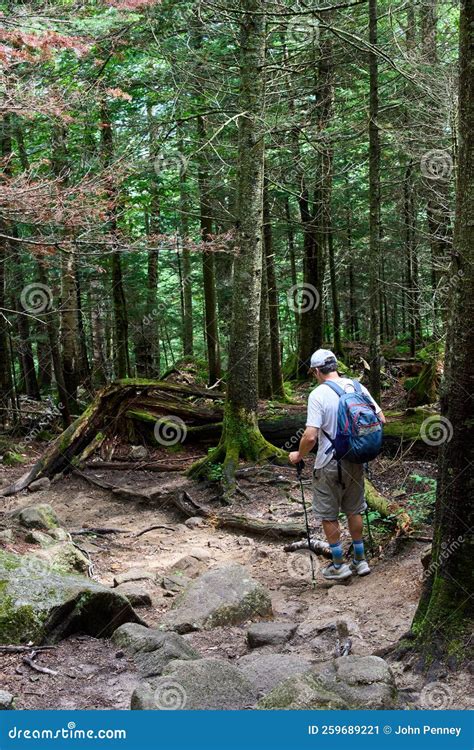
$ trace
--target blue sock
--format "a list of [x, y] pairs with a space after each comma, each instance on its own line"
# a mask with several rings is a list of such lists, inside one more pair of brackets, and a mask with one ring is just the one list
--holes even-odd
[[334, 544], [330, 544], [330, 548], [332, 556], [333, 564], [335, 568], [339, 568], [343, 563], [343, 551], [342, 546], [340, 542]]
[[365, 559], [364, 544], [363, 540], [357, 541], [353, 540], [353, 553], [354, 561], [357, 562]]

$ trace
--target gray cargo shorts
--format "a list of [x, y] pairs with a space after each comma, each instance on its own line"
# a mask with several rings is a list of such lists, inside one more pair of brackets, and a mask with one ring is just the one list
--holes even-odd
[[322, 520], [336, 520], [340, 512], [350, 515], [360, 514], [364, 512], [367, 506], [365, 499], [364, 478], [364, 472], [363, 465], [341, 460], [342, 485], [339, 481], [337, 463], [333, 458], [327, 465], [320, 469], [315, 469], [313, 473], [313, 509], [316, 517]]

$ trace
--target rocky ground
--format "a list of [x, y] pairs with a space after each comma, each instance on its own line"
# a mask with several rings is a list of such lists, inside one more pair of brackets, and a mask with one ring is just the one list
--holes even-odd
[[[423, 570], [420, 558], [429, 529], [418, 535], [423, 539], [394, 544], [376, 530], [377, 542], [371, 575], [339, 586], [325, 583], [319, 571], [325, 560], [314, 557], [318, 584], [312, 588], [308, 553], [285, 553], [281, 539], [216, 528], [213, 519], [184, 519], [168, 504], [143, 500], [138, 490], [151, 484], [170, 488], [184, 481], [179, 473], [150, 476], [150, 472], [130, 472], [120, 482], [137, 491], [125, 499], [71, 475], [33, 493], [2, 499], [3, 515], [0, 519], [0, 548], [13, 555], [33, 555], [58, 575], [65, 575], [68, 566], [87, 574], [114, 595], [99, 594], [113, 625], [94, 622], [90, 636], [80, 632], [84, 608], [70, 616], [72, 632], [56, 627], [63, 639], [36, 655], [33, 665], [53, 671], [47, 674], [32, 667], [27, 653], [0, 653], [1, 688], [14, 695], [16, 708], [78, 708], [111, 709], [152, 708], [162, 701], [188, 708], [314, 707], [323, 705], [337, 707], [361, 705], [442, 708], [467, 708], [471, 703], [467, 673], [448, 674], [430, 681], [401, 664], [366, 658], [396, 642], [409, 627], [418, 600]], [[290, 469], [278, 469], [278, 483], [256, 478], [241, 484], [239, 512], [275, 520], [301, 520], [298, 489]], [[19, 517], [10, 516], [19, 506], [49, 505], [70, 537], [54, 539], [54, 548], [32, 528], [18, 532]], [[118, 600], [135, 605], [136, 625], [124, 625], [109, 639], [119, 622], [116, 607]], [[336, 642], [352, 640], [352, 656], [334, 660]], [[382, 482], [399, 492], [400, 478], [392, 479], [393, 467], [381, 467]], [[186, 485], [193, 496], [211, 502], [212, 490], [193, 484]], [[120, 533], [83, 534], [84, 528], [117, 529]], [[64, 560], [64, 550], [74, 541], [74, 552]], [[426, 475], [427, 465], [410, 470]], [[94, 474], [105, 481], [111, 477], [97, 470]], [[57, 559], [58, 546], [62, 546], [59, 574]]]

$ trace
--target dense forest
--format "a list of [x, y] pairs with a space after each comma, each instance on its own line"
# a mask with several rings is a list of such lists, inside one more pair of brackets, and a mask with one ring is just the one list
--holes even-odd
[[[224, 515], [245, 494], [238, 476], [249, 463], [285, 463], [303, 424], [310, 355], [322, 345], [337, 353], [340, 373], [361, 378], [387, 413], [386, 440], [390, 457], [413, 482], [407, 494], [419, 499], [410, 451], [424, 445], [436, 470], [421, 485], [433, 501], [421, 533], [433, 540], [432, 562], [422, 583], [418, 608], [390, 652], [398, 659], [414, 653], [422, 669], [465, 664], [469, 621], [473, 442], [474, 197], [473, 146], [474, 119], [473, 2], [444, 0], [359, 0], [323, 3], [283, 0], [161, 0], [58, 0], [31, 2], [0, 0], [1, 119], [0, 124], [0, 451], [7, 476], [5, 496], [24, 492], [32, 481], [80, 467], [95, 451], [107, 465], [130, 469], [130, 455], [110, 447], [113, 440], [159, 446], [149, 470], [170, 469], [183, 443], [190, 481], [219, 482]], [[403, 502], [389, 492], [392, 536], [415, 533]], [[374, 512], [380, 520], [385, 486], [377, 486]]]

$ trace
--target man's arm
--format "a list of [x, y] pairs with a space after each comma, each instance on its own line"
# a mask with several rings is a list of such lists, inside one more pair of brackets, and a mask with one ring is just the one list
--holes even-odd
[[307, 426], [301, 438], [298, 451], [290, 452], [289, 457], [290, 463], [295, 464], [304, 459], [312, 449], [316, 443], [317, 439], [318, 439], [319, 429], [315, 427], [311, 427]]

